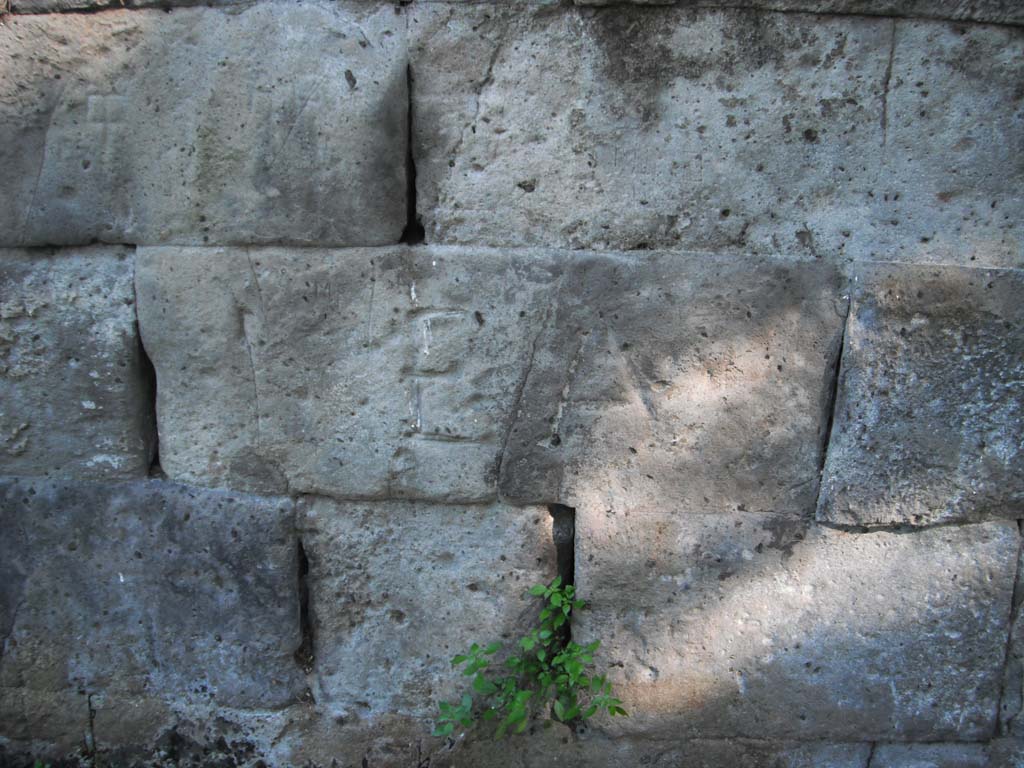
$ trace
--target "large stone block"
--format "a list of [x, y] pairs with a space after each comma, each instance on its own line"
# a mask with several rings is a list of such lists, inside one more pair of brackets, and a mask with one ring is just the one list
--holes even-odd
[[450, 659], [476, 642], [485, 645], [495, 640], [513, 644], [531, 627], [540, 604], [526, 593], [531, 585], [549, 582], [557, 573], [549, 512], [543, 508], [515, 508], [499, 505], [459, 508], [411, 502], [341, 503], [321, 499], [305, 503], [300, 520], [303, 545], [309, 561], [310, 614], [313, 620], [315, 698], [324, 711], [334, 716], [378, 720], [386, 715], [433, 718], [438, 700], [459, 699], [469, 681], [450, 666]]
[[315, 2], [258, 3], [235, 8], [119, 11], [97, 14], [13, 15], [0, 28], [0, 187], [0, 244], [78, 244], [92, 241], [146, 243], [278, 243], [368, 245], [397, 242], [406, 220], [405, 171], [407, 85], [404, 21], [389, 5]]
[[823, 263], [720, 257], [710, 259], [690, 254], [647, 253], [633, 256], [579, 256], [571, 261], [536, 346], [502, 464], [501, 493], [521, 502], [602, 503], [667, 506], [689, 513], [749, 511], [810, 515], [813, 510], [846, 302], [840, 274]]
[[139, 344], [134, 308], [133, 255], [129, 249], [93, 247], [62, 252], [0, 249], [0, 473], [19, 475], [51, 474], [95, 478], [125, 478], [143, 476], [149, 467], [155, 439], [152, 409], [152, 378]]
[[475, 502], [496, 497], [497, 464], [509, 429], [513, 407], [555, 278], [551, 259], [542, 254], [508, 254], [494, 251], [397, 248], [335, 251], [140, 249], [138, 276], [139, 312], [144, 341], [157, 371], [162, 467], [173, 477], [203, 484], [318, 493], [349, 498], [412, 498]]
[[[122, 721], [142, 726], [174, 708], [183, 715], [193, 706], [276, 708], [296, 701], [306, 684], [292, 653], [300, 646], [297, 543], [291, 502], [189, 488], [155, 481], [114, 484], [91, 484], [35, 479], [6, 479], [0, 482], [0, 601], [0, 628], [4, 635], [0, 665], [0, 720], [5, 740], [69, 746], [96, 719], [114, 729]], [[134, 737], [123, 727], [115, 731], [122, 740]]]
[[632, 717], [605, 724], [607, 732], [665, 739], [735, 737], [808, 740], [979, 741], [994, 733], [1019, 541], [1017, 526], [1011, 522], [932, 528], [908, 534], [885, 532], [853, 534], [767, 515], [696, 516], [675, 514], [671, 509], [609, 505], [576, 509], [576, 584], [591, 606], [574, 618], [573, 637], [583, 642], [601, 638], [600, 662], [608, 668]]
[[410, 28], [418, 192], [429, 242], [634, 249], [675, 247], [723, 252], [928, 260], [937, 256], [1008, 266], [1022, 263], [1019, 187], [1024, 176], [1017, 91], [1024, 60], [1024, 38], [1009, 28], [977, 27], [961, 35], [941, 24], [916, 25], [865, 16], [831, 17], [690, 8], [518, 9], [431, 4], [412, 7]]
[[854, 269], [852, 308], [846, 335], [834, 424], [827, 456], [818, 509], [819, 520], [855, 525], [919, 524], [990, 517], [1021, 517], [1024, 512], [1024, 307], [1024, 274], [1018, 271], [895, 265], [863, 265]]

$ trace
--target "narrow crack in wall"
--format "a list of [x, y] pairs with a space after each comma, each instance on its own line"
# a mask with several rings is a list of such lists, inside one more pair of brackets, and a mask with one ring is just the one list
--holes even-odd
[[422, 222], [422, 218], [418, 210], [417, 195], [417, 176], [414, 152], [414, 124], [413, 95], [414, 79], [411, 64], [407, 64], [406, 70], [407, 92], [407, 128], [406, 151], [406, 209], [407, 221], [400, 242], [409, 245], [425, 244], [425, 229]]
[[87, 722], [87, 730], [84, 735], [85, 741], [85, 753], [93, 760], [95, 765], [97, 746], [96, 748], [95, 727], [95, 722], [96, 710], [92, 701], [95, 694], [89, 693], [86, 696], [88, 721]]
[[[552, 518], [552, 536], [556, 551], [556, 564], [557, 576], [561, 578], [562, 584], [566, 586], [575, 584], [575, 508], [560, 504], [549, 504], [548, 510]], [[564, 636], [561, 640], [566, 644], [572, 640], [571, 620], [564, 625]]]
[[313, 623], [311, 618], [309, 576], [310, 564], [302, 541], [300, 538], [297, 543], [298, 555], [298, 569], [297, 590], [299, 606], [299, 621], [301, 636], [301, 643], [294, 653], [294, 657], [296, 662], [305, 674], [309, 675], [313, 672], [315, 657], [315, 644]]
[[[146, 390], [145, 408], [147, 412], [143, 414], [143, 420], [147, 425], [147, 433], [141, 436], [142, 440], [149, 443], [152, 452], [150, 458], [148, 476], [152, 478], [166, 479], [167, 475], [163, 472], [160, 462], [160, 456], [159, 433], [157, 415], [157, 396], [158, 380], [155, 366], [143, 342], [141, 330], [141, 325], [138, 314], [139, 298], [134, 278], [132, 282], [135, 319], [135, 331], [137, 342], [140, 367], [144, 381], [143, 386]], [[130, 246], [133, 250], [137, 246]]]
[[839, 338], [834, 360], [831, 369], [831, 382], [826, 409], [827, 416], [825, 422], [825, 427], [820, 449], [819, 466], [819, 485], [816, 503], [820, 498], [821, 487], [820, 482], [824, 471], [833, 429], [837, 407], [842, 373], [842, 366], [846, 335], [852, 310], [852, 298], [846, 312]]
[[865, 768], [871, 768], [874, 759], [875, 753], [877, 746], [877, 742], [870, 742], [868, 755], [865, 764]]
[[[993, 737], [1009, 735], [1010, 725], [1019, 714], [1024, 706], [1024, 681], [1018, 679], [1017, 685], [1011, 688], [1008, 685], [1012, 673], [1020, 676], [1022, 671], [1015, 662], [1013, 651], [1014, 639], [1014, 630], [1024, 596], [1021, 587], [1020, 559], [1022, 544], [1021, 536], [1024, 535], [1024, 520], [1017, 520], [1018, 538], [1017, 569], [1015, 573], [1010, 605], [1007, 636], [998, 698]], [[1016, 699], [1011, 703], [1008, 699], [1012, 696]]]

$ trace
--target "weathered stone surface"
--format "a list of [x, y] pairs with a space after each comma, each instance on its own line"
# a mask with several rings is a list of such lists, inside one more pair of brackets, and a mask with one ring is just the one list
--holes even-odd
[[91, 710], [123, 739], [131, 739], [129, 728], [189, 707], [280, 707], [298, 699], [306, 684], [292, 656], [299, 644], [297, 551], [291, 502], [195, 489], [154, 481], [113, 484], [91, 484], [35, 479], [0, 480], [0, 601], [3, 652], [0, 661], [0, 720], [5, 741], [72, 744], [88, 727]]
[[[893, 53], [887, 100], [883, 101], [883, 162], [877, 181], [873, 182], [871, 254], [887, 260], [1024, 267], [1024, 194], [1024, 154], [1018, 149], [1024, 142], [1024, 29], [909, 22], [893, 24]], [[1024, 4], [1017, 4], [1017, 21], [1024, 21]]]
[[990, 517], [1021, 517], [1024, 510], [1024, 307], [1024, 273], [1017, 271], [894, 265], [864, 265], [855, 269], [852, 307], [846, 338], [834, 424], [824, 472], [817, 517], [835, 523], [870, 525], [901, 523], [919, 524]]
[[839, 273], [823, 263], [652, 253], [629, 256], [580, 256], [571, 262], [537, 343], [503, 461], [500, 490], [507, 497], [521, 502], [598, 503], [667, 506], [687, 513], [749, 511], [810, 515], [813, 509], [846, 301]]
[[[1009, 24], [1024, 24], [1024, 7], [1014, 0], [900, 0], [624, 0], [638, 5], [669, 5], [677, 3], [691, 7], [714, 8], [749, 8], [769, 11], [802, 12], [821, 14], [856, 14], [972, 21]], [[573, 0], [578, 5], [608, 5], [621, 4], [623, 0]]]
[[[995, 768], [997, 764], [990, 762], [990, 750], [983, 744], [918, 744], [914, 745], [887, 744], [876, 747], [871, 763], [871, 768]], [[1010, 768], [1008, 763], [1005, 768]]]
[[303, 543], [309, 562], [310, 607], [315, 641], [314, 695], [319, 705], [332, 715], [376, 720], [387, 714], [427, 718], [435, 716], [437, 700], [458, 698], [465, 691], [465, 678], [451, 669], [450, 657], [466, 651], [472, 643], [515, 642], [533, 623], [538, 601], [525, 593], [531, 585], [549, 581], [557, 574], [550, 516], [545, 508], [515, 509], [501, 505], [460, 508], [418, 503], [338, 503], [322, 499], [306, 503], [300, 521]]
[[140, 249], [138, 273], [139, 314], [144, 342], [157, 370], [162, 467], [173, 477], [203, 484], [319, 493], [350, 498], [415, 498], [474, 503], [496, 497], [497, 464], [509, 428], [513, 406], [555, 280], [552, 260], [543, 254], [509, 254], [499, 251], [394, 247], [347, 251]]
[[605, 725], [608, 732], [668, 739], [730, 737], [831, 740], [974, 741], [990, 737], [994, 730], [1019, 540], [1016, 524], [1007, 522], [926, 529], [909, 534], [883, 532], [852, 534], [765, 515], [685, 516], [668, 509], [593, 504], [576, 512], [576, 584], [591, 606], [574, 619], [573, 637], [581, 642], [601, 638], [600, 662], [608, 667], [631, 716]]
[[[926, 260], [937, 257], [1007, 266], [1024, 264], [1020, 234], [1024, 162], [1015, 150], [1021, 135], [1018, 92], [1024, 58], [1024, 38], [1013, 29], [978, 27], [962, 35], [940, 24], [907, 24], [867, 17], [830, 17], [674, 8], [509, 9], [428, 4], [414, 7], [409, 18], [419, 199], [429, 242], [634, 249], [672, 247], [745, 253]], [[941, 84], [956, 81], [952, 95]]]
[[369, 245], [397, 242], [405, 223], [406, 70], [403, 19], [388, 5], [314, 2], [261, 3], [224, 9], [114, 11], [100, 14], [13, 15], [0, 29], [0, 167], [5, 168], [0, 180], [0, 244], [74, 244], [92, 241], [146, 243], [277, 243]]
[[155, 439], [151, 408], [152, 381], [139, 344], [134, 312], [133, 255], [129, 249], [93, 247], [64, 252], [0, 249], [0, 473], [23, 475], [57, 474], [101, 479], [144, 476], [149, 467]]

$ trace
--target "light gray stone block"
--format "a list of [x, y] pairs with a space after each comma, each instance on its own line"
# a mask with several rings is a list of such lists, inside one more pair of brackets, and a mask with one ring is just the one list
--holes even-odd
[[927, 529], [908, 534], [884, 533], [853, 534], [766, 515], [697, 516], [677, 514], [673, 509], [610, 504], [576, 509], [576, 584], [591, 606], [574, 618], [573, 637], [581, 643], [601, 638], [600, 663], [608, 668], [631, 717], [602, 725], [611, 734], [669, 739], [731, 737], [813, 740], [978, 741], [994, 732], [1019, 541], [1016, 523], [1004, 522]]
[[975, 261], [1000, 267], [1024, 264], [1020, 234], [1022, 165], [1017, 90], [1024, 59], [1024, 39], [1011, 28], [972, 27], [963, 35], [947, 25], [906, 23], [864, 16], [840, 17], [683, 8], [525, 9], [430, 4], [413, 7], [409, 21], [419, 200], [429, 242], [615, 249], [678, 248], [741, 253], [810, 255], [827, 258]]
[[522, 502], [664, 506], [686, 513], [773, 512], [806, 517], [814, 508], [834, 374], [846, 304], [842, 278], [836, 270], [822, 263], [648, 252], [630, 255], [579, 255], [570, 261], [538, 340], [503, 460], [501, 489], [504, 496]]
[[[189, 707], [277, 708], [296, 702], [306, 683], [292, 655], [299, 646], [298, 552], [291, 501], [193, 489], [157, 481], [105, 484], [9, 478], [0, 482], [0, 577], [0, 630], [4, 631], [0, 675], [0, 714], [5, 740], [68, 744], [84, 734], [93, 712], [103, 711], [112, 730], [121, 720], [141, 726], [176, 710], [185, 717]], [[112, 741], [136, 738], [123, 727], [104, 736]]]
[[475, 643], [503, 642], [511, 646], [533, 626], [540, 604], [526, 592], [534, 584], [548, 582], [557, 574], [550, 516], [545, 508], [513, 508], [502, 505], [462, 507], [409, 502], [341, 503], [321, 499], [305, 503], [300, 521], [303, 545], [309, 560], [310, 605], [315, 641], [314, 694], [323, 711], [335, 716], [375, 721], [387, 715], [432, 719], [438, 700], [457, 700], [467, 689], [468, 678], [452, 668], [449, 660]]
[[13, 15], [0, 28], [0, 165], [0, 198], [0, 244], [16, 245], [101, 242], [162, 243], [271, 243], [371, 245], [397, 242], [405, 224], [406, 60], [403, 20], [390, 5], [314, 2], [271, 2], [212, 9], [113, 11], [100, 14]]
[[856, 525], [918, 524], [999, 517], [1021, 517], [1024, 510], [1024, 308], [1024, 272], [889, 264], [859, 266], [853, 270], [853, 295], [834, 421], [818, 508], [819, 520]]
[[479, 249], [394, 248], [335, 251], [286, 250], [140, 249], [138, 287], [142, 335], [157, 372], [162, 467], [173, 477], [202, 484], [315, 493], [352, 498], [413, 498], [475, 503], [496, 497], [497, 465], [510, 425], [515, 399], [555, 281], [553, 261], [545, 254], [515, 254]]
[[0, 249], [0, 473], [19, 475], [58, 475], [100, 479], [142, 477], [149, 468], [155, 440], [152, 407], [152, 377], [140, 347], [135, 318], [133, 279], [134, 259], [131, 250], [123, 248], [91, 247], [62, 251]]

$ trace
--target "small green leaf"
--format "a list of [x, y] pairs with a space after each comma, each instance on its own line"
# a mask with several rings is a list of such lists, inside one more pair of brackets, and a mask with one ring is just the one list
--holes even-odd
[[588, 719], [594, 716], [598, 710], [598, 706], [596, 704], [591, 706], [584, 712], [583, 717], [584, 719]]
[[490, 695], [498, 690], [496, 686], [490, 681], [485, 678], [482, 674], [478, 674], [474, 680], [473, 685], [473, 689], [479, 693], [486, 695]]
[[502, 644], [499, 642], [493, 642], [487, 646], [487, 648], [483, 651], [487, 655], [492, 655], [502, 649]]
[[561, 576], [556, 576], [554, 580], [551, 582], [550, 587], [553, 589], [557, 589], [561, 586], [562, 582]]
[[558, 592], [554, 592], [550, 597], [550, 602], [553, 606], [558, 607], [562, 605], [563, 599], [562, 595]]
[[[438, 725], [431, 734], [436, 737], [446, 736], [452, 733], [454, 729], [454, 725], [450, 722], [442, 725]], [[40, 768], [37, 762], [36, 768]]]
[[563, 721], [565, 720], [564, 714], [565, 710], [563, 705], [561, 701], [556, 699], [553, 706], [555, 716], [558, 720]]
[[541, 585], [535, 585], [529, 589], [529, 594], [533, 596], [540, 596], [544, 594], [546, 590], [545, 586]]
[[468, 657], [464, 655], [457, 655], [451, 659], [451, 663], [453, 667], [461, 664], [466, 661]]

